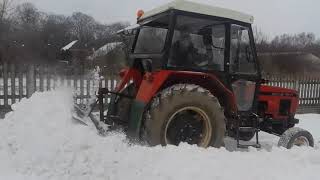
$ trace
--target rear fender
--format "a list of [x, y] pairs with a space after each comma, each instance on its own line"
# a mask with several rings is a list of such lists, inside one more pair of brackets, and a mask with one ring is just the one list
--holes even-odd
[[198, 72], [175, 71], [174, 71], [170, 76], [166, 85], [166, 87], [175, 84], [179, 83], [194, 84], [198, 85], [208, 90], [216, 97], [217, 97], [220, 103], [225, 109], [226, 115], [230, 114], [235, 113], [237, 112], [237, 108], [233, 92], [231, 91], [213, 74]]
[[130, 117], [128, 133], [130, 137], [134, 138], [138, 138], [140, 133], [141, 125], [143, 117], [144, 112], [147, 106], [151, 100], [157, 93], [172, 72], [170, 71], [158, 71], [160, 72], [149, 73], [145, 73], [142, 80], [135, 100], [132, 105], [130, 113]]
[[121, 70], [120, 74], [121, 78], [121, 80], [118, 84], [115, 90], [116, 92], [120, 92], [125, 86], [125, 85], [129, 84], [131, 80], [132, 80], [135, 85], [135, 87], [139, 87], [142, 80], [142, 75], [140, 71], [134, 68], [129, 68]]
[[224, 85], [217, 77], [211, 74], [196, 72], [178, 71], [162, 70], [162, 71], [150, 73], [146, 73], [143, 78], [140, 85], [136, 98], [132, 106], [131, 110], [129, 128], [130, 132], [131, 132], [138, 137], [144, 112], [146, 107], [150, 102], [153, 97], [161, 90], [172, 85], [180, 83], [184, 83], [195, 84], [203, 87], [209, 90], [214, 95], [218, 98], [220, 103], [230, 112], [236, 112], [237, 110], [233, 93], [227, 88]]
[[172, 75], [172, 71], [160, 71], [158, 72], [150, 73], [146, 73], [144, 76], [139, 88], [139, 90], [136, 97], [136, 100], [140, 101], [146, 104], [148, 104], [153, 97], [159, 90], [167, 80], [170, 75]]
[[199, 72], [177, 71], [164, 70], [154, 73], [148, 73], [144, 76], [137, 95], [136, 99], [145, 103], [148, 104], [155, 94], [161, 90], [172, 85], [177, 84], [185, 83], [186, 84], [195, 84], [207, 89], [220, 100], [220, 104], [221, 103], [236, 113], [237, 108], [233, 92], [228, 89], [215, 75], [211, 74], [203, 73]]

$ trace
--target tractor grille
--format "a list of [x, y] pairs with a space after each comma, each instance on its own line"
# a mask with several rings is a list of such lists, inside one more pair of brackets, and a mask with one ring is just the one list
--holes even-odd
[[290, 114], [291, 102], [290, 100], [280, 100], [279, 115], [284, 116], [286, 116]]

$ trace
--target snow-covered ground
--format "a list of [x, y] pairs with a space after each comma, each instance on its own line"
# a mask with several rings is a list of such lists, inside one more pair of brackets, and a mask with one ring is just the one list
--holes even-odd
[[[19, 179], [23, 180], [28, 179], [35, 180], [39, 179], [72, 180], [90, 179], [95, 180], [102, 179], [119, 180], [136, 179], [143, 180], [172, 179], [185, 180], [204, 179], [227, 180], [241, 179], [252, 180], [299, 180], [304, 179], [315, 180], [319, 179], [320, 159], [320, 149], [316, 148], [295, 148], [291, 150], [276, 147], [277, 137], [265, 134], [260, 135], [263, 146], [262, 150], [250, 149], [246, 151], [229, 151], [224, 148], [218, 149], [212, 148], [204, 149], [183, 144], [178, 147], [173, 146], [163, 147], [148, 147], [128, 144], [123, 134], [113, 134], [106, 137], [99, 137], [94, 128], [81, 125], [74, 122], [71, 118], [72, 96], [71, 90], [65, 89], [55, 91], [34, 94], [29, 100], [25, 99], [13, 106], [14, 111], [6, 115], [5, 119], [0, 121], [0, 179]], [[319, 147], [320, 133], [320, 115], [298, 115], [301, 120], [301, 126], [312, 131]], [[232, 146], [232, 141], [227, 138], [228, 146]]]

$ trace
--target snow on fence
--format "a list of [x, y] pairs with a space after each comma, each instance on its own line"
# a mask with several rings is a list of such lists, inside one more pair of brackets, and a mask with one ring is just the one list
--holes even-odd
[[[71, 67], [54, 67], [46, 65], [44, 66], [29, 65], [0, 63], [0, 110], [9, 110], [11, 105], [25, 97], [30, 97], [35, 91], [42, 91], [51, 90], [63, 85], [71, 87], [76, 90], [75, 101], [79, 104], [86, 104], [89, 98], [94, 95], [97, 88], [95, 84], [92, 76], [85, 75], [84, 71], [79, 73], [79, 72], [70, 71]], [[299, 113], [320, 113], [320, 76], [311, 76], [297, 77], [293, 75], [264, 75], [263, 78], [270, 80], [269, 85], [288, 88], [295, 89], [299, 92], [300, 99]], [[113, 89], [116, 87], [118, 81], [116, 76], [109, 76], [105, 76], [105, 80], [101, 82], [101, 86]], [[109, 102], [109, 97], [105, 100]]]

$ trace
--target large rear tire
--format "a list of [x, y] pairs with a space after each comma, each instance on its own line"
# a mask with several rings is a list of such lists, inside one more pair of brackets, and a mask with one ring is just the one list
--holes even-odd
[[175, 145], [179, 145], [179, 143], [184, 142], [191, 144], [196, 144], [201, 147], [213, 146], [218, 148], [222, 147], [226, 129], [224, 112], [217, 98], [212, 95], [209, 91], [197, 85], [185, 84], [177, 84], [163, 90], [152, 100], [149, 110], [146, 112], [142, 130], [142, 139], [152, 146], [161, 144], [162, 145], [172, 144]]

